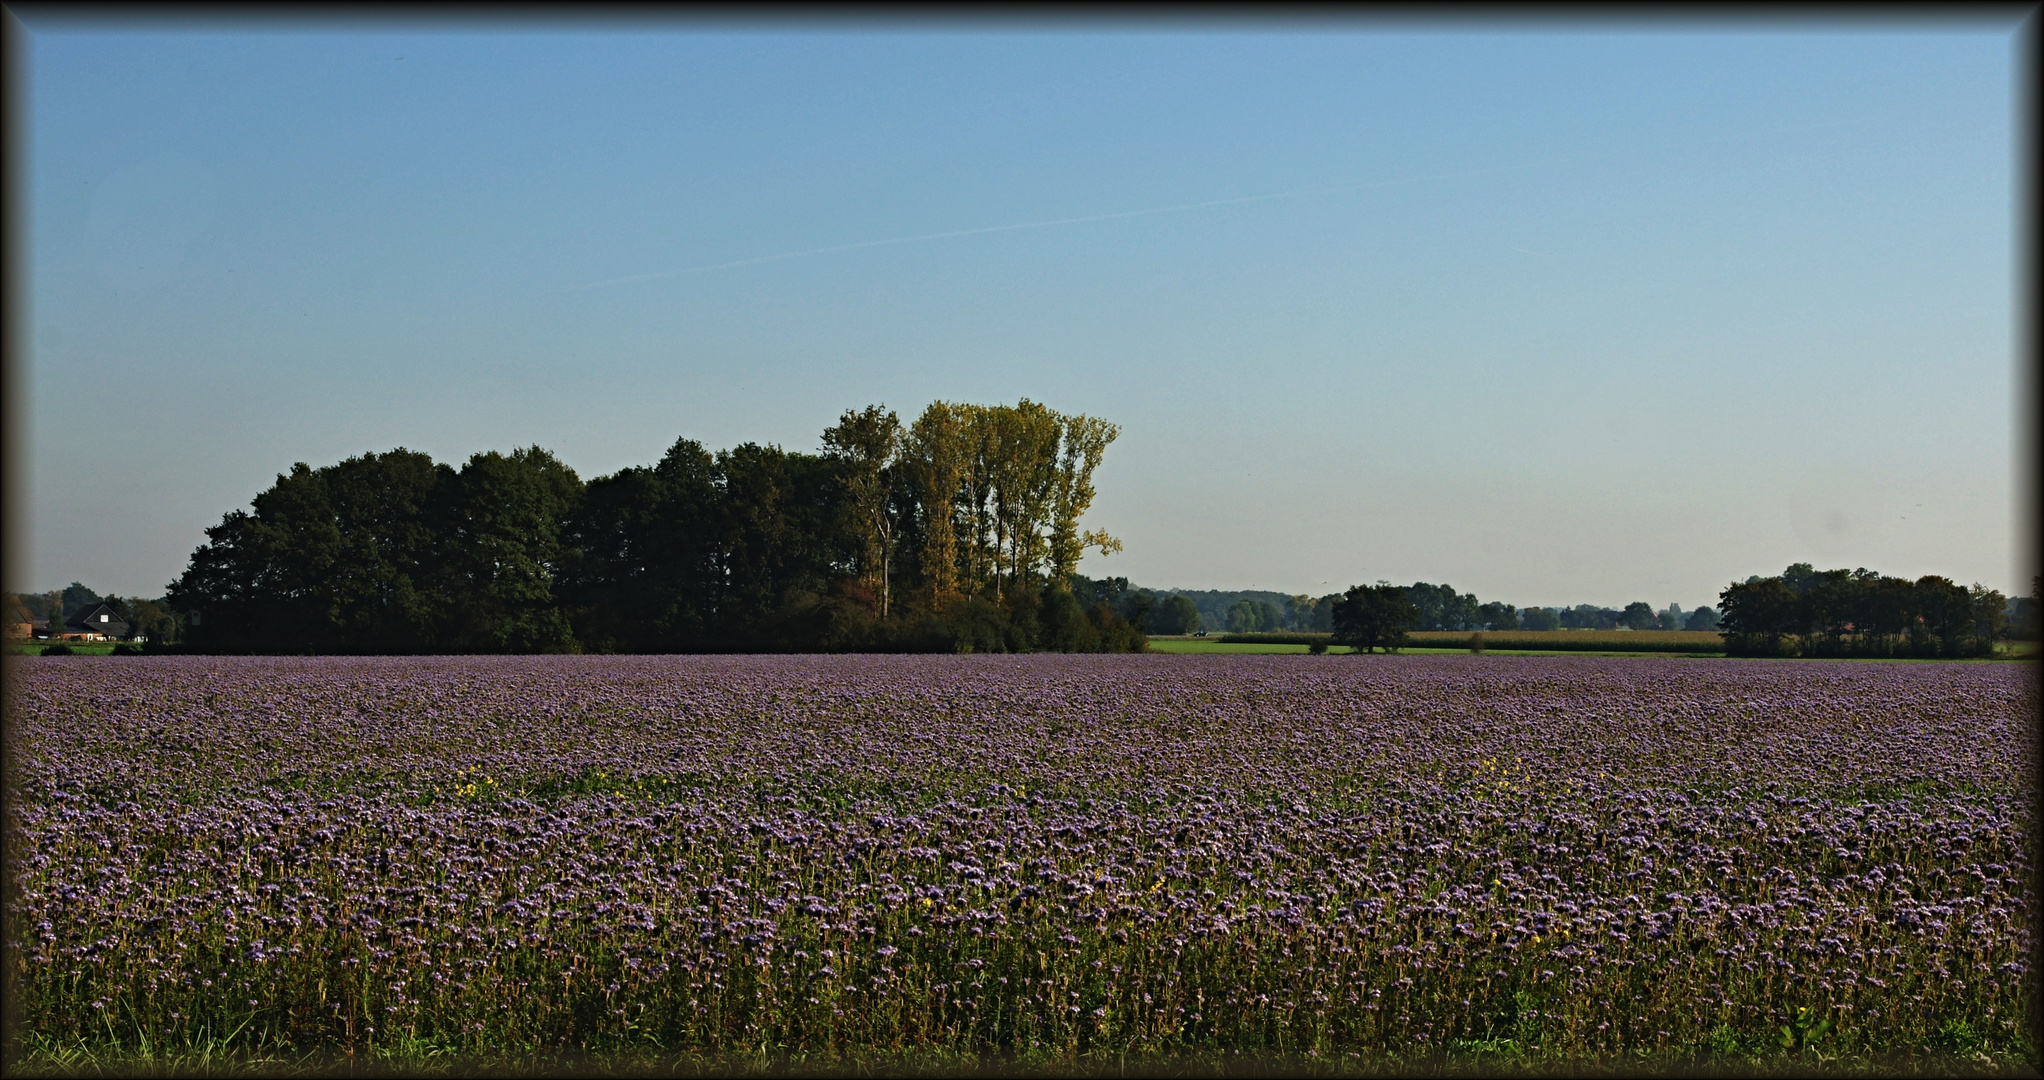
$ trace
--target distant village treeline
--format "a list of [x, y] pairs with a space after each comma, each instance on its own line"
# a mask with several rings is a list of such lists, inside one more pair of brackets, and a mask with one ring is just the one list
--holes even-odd
[[1092, 476], [1118, 429], [1099, 418], [1063, 414], [1026, 399], [1011, 407], [934, 402], [908, 426], [881, 406], [845, 412], [813, 455], [752, 442], [714, 453], [683, 437], [656, 463], [586, 481], [541, 447], [476, 454], [458, 469], [405, 449], [367, 454], [318, 469], [300, 464], [214, 528], [162, 602], [179, 616], [184, 647], [203, 651], [288, 653], [1141, 650], [1143, 632], [1075, 572], [1084, 549], [1115, 551], [1119, 541], [1080, 526], [1095, 494]]
[[1962, 586], [1943, 576], [1928, 575], [1912, 580], [1883, 575], [1867, 569], [1818, 571], [1809, 563], [1797, 563], [1773, 577], [1754, 576], [1721, 592], [1722, 624], [1728, 654], [1736, 656], [1877, 657], [1964, 657], [1992, 655], [1997, 641], [2011, 636], [2035, 638], [2039, 581], [2033, 577], [2032, 597], [2012, 600], [1982, 585]]
[[[1518, 607], [1498, 601], [1481, 601], [1472, 593], [1459, 593], [1450, 585], [1419, 582], [1401, 588], [1413, 608], [1413, 629], [1422, 631], [1585, 630], [1716, 630], [1719, 614], [1709, 606], [1688, 612], [1675, 602], [1659, 609], [1641, 600], [1619, 609], [1586, 604], [1569, 607]], [[1281, 632], [1324, 633], [1333, 631], [1335, 606], [1345, 594], [1291, 595], [1265, 590], [1135, 590], [1147, 596], [1148, 622], [1153, 633], [1190, 633], [1201, 629], [1241, 634]]]

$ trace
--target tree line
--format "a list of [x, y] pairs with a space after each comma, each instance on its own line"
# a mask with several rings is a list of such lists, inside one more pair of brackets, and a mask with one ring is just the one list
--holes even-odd
[[317, 469], [302, 463], [212, 528], [163, 602], [181, 617], [183, 641], [193, 650], [292, 653], [1141, 650], [1144, 634], [1077, 567], [1084, 550], [1118, 551], [1119, 540], [1080, 525], [1094, 498], [1093, 474], [1119, 431], [1112, 423], [1023, 400], [1013, 406], [933, 402], [909, 425], [881, 405], [844, 413], [811, 454], [753, 442], [713, 453], [695, 440], [679, 438], [658, 462], [586, 481], [542, 447], [475, 454], [458, 469], [406, 448], [367, 454]]
[[1726, 647], [1729, 655], [1766, 656], [1979, 657], [1993, 653], [1996, 641], [2012, 634], [2034, 636], [2035, 589], [2029, 604], [2013, 604], [2001, 593], [1978, 584], [1967, 587], [1933, 574], [1911, 580], [1883, 575], [1868, 569], [1818, 571], [1809, 563], [1795, 563], [1773, 577], [1754, 576], [1728, 586], [1720, 595]]
[[103, 604], [126, 626], [130, 637], [144, 640], [165, 641], [174, 640], [179, 629], [176, 614], [160, 601], [101, 593], [75, 580], [63, 589], [39, 593], [15, 593], [7, 596], [11, 607], [10, 616], [29, 623], [43, 623], [58, 631], [73, 617], [92, 610]]
[[[1809, 563], [1796, 563], [1774, 577], [1752, 576], [1721, 591], [1717, 623], [1730, 656], [1881, 657], [1970, 657], [1992, 655], [1998, 641], [2012, 636], [2035, 638], [2038, 632], [2038, 595], [2044, 578], [2033, 578], [2032, 596], [2015, 601], [1977, 583], [1967, 588], [1935, 574], [1912, 580], [1887, 576], [1866, 569], [1817, 571]], [[1373, 586], [1354, 586], [1333, 602], [1330, 622], [1334, 641], [1366, 652], [1403, 646], [1408, 632], [1445, 621], [1442, 610], [1460, 607], [1459, 621], [1473, 621], [1468, 612], [1485, 610], [1472, 596], [1457, 597], [1447, 588], [1401, 587], [1381, 581]], [[1619, 614], [1621, 623], [1635, 629], [1664, 628], [1679, 607], [1656, 613], [1645, 603], [1634, 603]], [[1493, 625], [1441, 627], [1447, 629], [1509, 629], [1514, 627]]]
[[[1521, 608], [1499, 601], [1481, 601], [1472, 593], [1459, 593], [1451, 585], [1419, 582], [1399, 587], [1413, 607], [1413, 624], [1407, 629], [1425, 631], [1478, 631], [1580, 629], [1593, 630], [1714, 630], [1719, 616], [1710, 606], [1687, 612], [1674, 602], [1658, 610], [1646, 602], [1633, 602], [1621, 610], [1591, 605]], [[1289, 632], [1332, 633], [1335, 607], [1348, 594], [1334, 593], [1318, 597], [1263, 591], [1136, 590], [1149, 595], [1145, 628], [1156, 634], [1185, 634], [1200, 630], [1251, 633]]]

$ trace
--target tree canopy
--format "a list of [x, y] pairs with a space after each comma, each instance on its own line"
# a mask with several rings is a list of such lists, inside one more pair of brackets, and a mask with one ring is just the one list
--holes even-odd
[[1406, 643], [1406, 635], [1420, 620], [1421, 612], [1412, 601], [1410, 590], [1381, 582], [1374, 586], [1357, 585], [1349, 589], [1333, 607], [1332, 614], [1334, 641], [1354, 647], [1357, 652], [1369, 653], [1380, 647], [1392, 652]]
[[2008, 601], [2000, 592], [1976, 584], [1968, 588], [1941, 576], [1927, 575], [1913, 581], [1886, 576], [1867, 569], [1817, 571], [1809, 563], [1797, 563], [1776, 576], [1733, 583], [1721, 593], [1720, 625], [1730, 655], [1962, 657], [1988, 655], [2008, 628]]
[[680, 438], [658, 462], [586, 481], [542, 447], [476, 454], [458, 469], [403, 448], [314, 469], [302, 462], [214, 528], [166, 597], [198, 649], [262, 652], [431, 652], [1129, 649], [1143, 639], [1116, 602], [1074, 595], [1083, 550], [1119, 551], [1120, 541], [1080, 524], [1095, 496], [1093, 476], [1118, 429], [1099, 418], [1062, 414], [1026, 399], [1011, 407], [934, 402], [909, 426], [881, 405], [845, 412], [810, 454], [752, 442], [715, 453]]

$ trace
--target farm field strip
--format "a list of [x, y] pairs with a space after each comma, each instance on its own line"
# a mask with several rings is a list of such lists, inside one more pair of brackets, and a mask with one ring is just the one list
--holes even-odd
[[1949, 1044], [2030, 1063], [2036, 678], [2028, 665], [1814, 665], [1664, 659], [1387, 657], [1306, 664], [1289, 657], [853, 657], [20, 659], [11, 679], [13, 927], [5, 963], [28, 1052], [232, 1041], [247, 1051], [348, 1054], [419, 1045], [475, 1056], [570, 1049], [853, 1062], [911, 1050], [1043, 1063], [1208, 1052], [1371, 1061], [1506, 1044], [1559, 1061], [1780, 1053], [1777, 1040], [1853, 1053]]

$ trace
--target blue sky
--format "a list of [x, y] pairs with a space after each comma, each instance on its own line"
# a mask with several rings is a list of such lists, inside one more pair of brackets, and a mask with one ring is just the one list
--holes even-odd
[[679, 436], [719, 448], [754, 439], [809, 451], [840, 411], [880, 401], [910, 417], [931, 400], [1037, 401], [1118, 422], [1090, 522], [1125, 539], [1127, 551], [1083, 566], [1155, 586], [1325, 592], [1373, 579], [1439, 581], [1512, 603], [1712, 603], [1725, 582], [1804, 560], [2028, 590], [2014, 460], [2015, 34], [2013, 23], [1422, 26], [1418, 24], [640, 24], [120, 26], [29, 20], [28, 552], [16, 554], [15, 586], [160, 594], [211, 526], [290, 467], [403, 445], [457, 464], [475, 451], [540, 443], [588, 478], [655, 459]]

